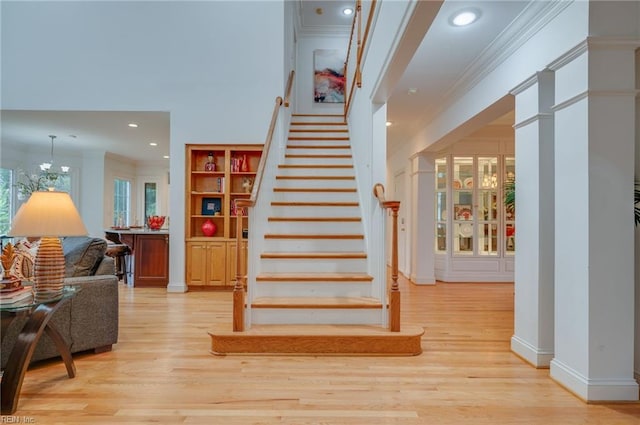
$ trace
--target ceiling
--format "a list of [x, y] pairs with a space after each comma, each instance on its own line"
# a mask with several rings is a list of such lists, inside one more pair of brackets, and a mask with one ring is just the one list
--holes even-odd
[[[488, 49], [497, 47], [505, 33], [515, 30], [513, 22], [532, 1], [476, 1], [451, 0], [442, 2], [439, 12], [416, 51], [411, 53], [412, 59], [389, 93], [387, 110], [388, 120], [393, 123], [388, 129], [389, 150], [407, 140], [434, 118], [452, 96], [464, 89], [474, 72], [483, 65], [477, 58]], [[102, 149], [113, 154], [137, 161], [160, 160], [169, 153], [169, 114], [165, 112], [114, 112], [6, 111], [2, 112], [2, 140], [49, 147], [51, 142], [48, 136], [52, 134], [57, 136], [55, 143], [56, 149]], [[346, 0], [324, 1], [296, 0], [298, 32], [311, 34], [350, 33], [351, 18], [345, 18], [341, 11], [356, 2]], [[453, 27], [448, 21], [454, 12], [470, 5], [481, 12], [480, 19], [468, 27]], [[500, 123], [512, 122], [512, 116], [506, 116]], [[138, 128], [127, 127], [130, 122], [138, 123]], [[157, 147], [148, 146], [150, 142], [158, 143]]]

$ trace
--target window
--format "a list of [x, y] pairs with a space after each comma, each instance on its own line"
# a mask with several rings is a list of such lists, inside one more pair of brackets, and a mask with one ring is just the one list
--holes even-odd
[[0, 168], [0, 235], [6, 235], [10, 229], [12, 213], [12, 195], [13, 173], [11, 169]]
[[145, 213], [144, 222], [146, 223], [149, 216], [158, 215], [157, 206], [157, 184], [148, 182], [144, 184], [144, 197]]
[[130, 211], [130, 192], [131, 182], [127, 180], [115, 179], [114, 182], [114, 191], [113, 224], [115, 226], [123, 227], [129, 225]]

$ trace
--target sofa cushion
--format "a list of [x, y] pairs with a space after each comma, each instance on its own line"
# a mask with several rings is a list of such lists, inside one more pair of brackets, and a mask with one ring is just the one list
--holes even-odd
[[65, 237], [62, 242], [63, 250], [65, 258], [65, 277], [89, 276], [94, 275], [97, 268], [105, 254], [107, 246], [107, 241], [101, 238], [83, 237]]

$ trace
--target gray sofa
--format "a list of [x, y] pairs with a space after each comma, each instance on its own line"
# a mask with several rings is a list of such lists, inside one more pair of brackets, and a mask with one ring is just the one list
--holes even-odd
[[[64, 238], [62, 242], [65, 256], [65, 284], [74, 286], [80, 289], [74, 297], [59, 308], [54, 314], [50, 322], [61, 334], [69, 346], [72, 353], [90, 350], [97, 352], [109, 351], [118, 340], [118, 280], [115, 274], [114, 259], [105, 255], [107, 244], [105, 239], [85, 237]], [[1, 364], [3, 369], [19, 332], [26, 321], [26, 317], [17, 317], [2, 337], [1, 356]], [[32, 362], [60, 356], [57, 349], [45, 332], [39, 342], [32, 357]]]

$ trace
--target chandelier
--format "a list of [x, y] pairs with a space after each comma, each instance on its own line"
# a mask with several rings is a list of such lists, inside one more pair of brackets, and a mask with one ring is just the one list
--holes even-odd
[[[57, 179], [59, 173], [52, 170], [53, 165], [54, 151], [54, 141], [57, 136], [53, 135], [48, 135], [51, 139], [51, 153], [49, 162], [44, 162], [39, 166], [42, 172], [49, 174], [55, 174], [55, 178], [53, 180]], [[62, 173], [68, 173], [70, 167], [62, 165], [60, 168]]]

